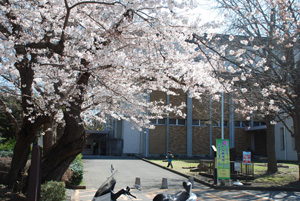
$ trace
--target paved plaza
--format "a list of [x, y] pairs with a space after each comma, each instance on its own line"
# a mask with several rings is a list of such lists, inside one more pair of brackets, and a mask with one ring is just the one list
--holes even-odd
[[[117, 182], [114, 190], [117, 191], [128, 186], [133, 189], [130, 192], [138, 198], [133, 200], [153, 201], [152, 200], [157, 193], [175, 193], [183, 189], [182, 184], [183, 181], [188, 181], [188, 178], [183, 177], [172, 172], [136, 158], [117, 158], [95, 157], [89, 157], [85, 156], [83, 159], [84, 167], [84, 183], [86, 189], [67, 190], [68, 200], [75, 201], [91, 201], [96, 191], [101, 185], [110, 175], [110, 168], [112, 164], [118, 171]], [[217, 190], [206, 186], [196, 182], [194, 182], [194, 187], [193, 191], [197, 196], [199, 200], [277, 200], [300, 200], [300, 192], [259, 191], [235, 190]], [[167, 178], [168, 185], [168, 189], [162, 189], [162, 182], [163, 178]], [[141, 185], [141, 190], [135, 189], [135, 187], [137, 177]], [[117, 200], [120, 201], [131, 200], [128, 197], [123, 195]]]

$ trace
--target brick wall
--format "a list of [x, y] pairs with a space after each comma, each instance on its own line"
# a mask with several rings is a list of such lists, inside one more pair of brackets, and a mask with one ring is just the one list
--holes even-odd
[[207, 127], [193, 127], [193, 145], [192, 154], [195, 155], [209, 155], [210, 148], [209, 145], [209, 128]]
[[242, 157], [242, 152], [248, 150], [248, 148], [251, 148], [251, 136], [250, 132], [245, 132], [245, 129], [241, 128], [236, 128], [235, 131], [235, 148], [237, 153], [238, 153], [237, 157]]
[[170, 126], [169, 133], [169, 150], [175, 154], [187, 155], [185, 154], [187, 154], [186, 149], [187, 151], [187, 145], [186, 147], [187, 141], [187, 130], [185, 126]]
[[165, 102], [166, 104], [167, 102], [167, 97], [166, 93], [158, 91], [153, 91], [150, 96], [150, 101], [156, 101], [161, 100]]
[[[169, 134], [169, 148], [174, 154], [178, 154], [185, 155], [187, 154], [187, 126], [176, 126], [170, 125]], [[203, 127], [193, 126], [192, 133], [193, 140], [192, 155], [209, 155], [210, 151], [209, 136], [209, 126]], [[166, 125], [157, 125], [155, 129], [149, 131], [149, 154], [166, 154]], [[193, 119], [200, 120], [209, 120], [209, 96], [205, 96], [201, 102], [198, 100], [193, 99]], [[245, 132], [244, 128], [235, 128], [235, 146], [237, 153], [241, 154], [243, 150], [244, 151], [251, 147], [251, 133]], [[217, 101], [213, 101], [212, 108], [212, 112], [213, 120], [220, 121], [221, 119], [221, 103]], [[170, 104], [175, 105], [179, 105], [183, 102], [187, 102], [187, 94], [182, 93], [178, 96], [169, 96]], [[150, 97], [150, 101], [159, 100], [163, 100], [167, 104], [167, 95], [162, 92], [153, 92]], [[221, 127], [213, 127], [212, 144], [214, 145], [216, 144], [216, 140], [221, 138]], [[228, 121], [229, 117], [228, 106], [229, 99], [228, 95], [225, 95], [224, 100], [224, 120]], [[228, 127], [224, 127], [224, 138], [229, 140], [229, 131]], [[235, 114], [235, 119], [239, 121], [243, 119], [241, 115]], [[170, 114], [170, 118], [181, 118], [174, 114]], [[185, 108], [182, 112], [186, 112]]]
[[[185, 93], [181, 93], [181, 95], [176, 96], [170, 95], [169, 97], [170, 105], [177, 106], [181, 105], [182, 102], [185, 102], [186, 104], [187, 99], [187, 95]], [[177, 115], [173, 113], [171, 113], [169, 114], [170, 118], [182, 118]], [[186, 108], [185, 108], [181, 111], [186, 114], [187, 110], [186, 112]], [[176, 90], [177, 93], [179, 93], [179, 90]]]
[[155, 126], [157, 127], [153, 130], [154, 129], [149, 130], [149, 154], [165, 154], [166, 152], [166, 126]]
[[[201, 100], [193, 99], [193, 119], [203, 120], [208, 119], [209, 119], [209, 95], [205, 96], [203, 96]], [[212, 103], [212, 119], [215, 120], [220, 120], [221, 108], [221, 101], [213, 100]], [[228, 120], [229, 112], [229, 102], [228, 104], [229, 97], [230, 96], [226, 95], [224, 97], [224, 120]]]
[[[209, 155], [211, 147], [210, 146], [210, 140], [209, 127], [193, 127], [193, 155]], [[216, 139], [221, 139], [221, 128], [215, 127], [213, 127], [212, 130], [212, 144], [215, 145], [216, 145]], [[224, 128], [224, 137], [225, 139], [229, 139], [229, 130], [228, 128]]]

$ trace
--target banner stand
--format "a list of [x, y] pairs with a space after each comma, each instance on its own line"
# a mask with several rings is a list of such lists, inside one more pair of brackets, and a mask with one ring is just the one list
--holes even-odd
[[217, 163], [217, 183], [218, 187], [220, 185], [220, 181], [219, 181], [221, 178], [221, 185], [225, 184], [224, 180], [229, 180], [229, 184], [231, 187], [231, 182], [230, 173], [231, 175], [230, 166], [230, 159], [229, 140], [227, 139], [216, 139], [216, 143], [217, 155], [216, 159]]

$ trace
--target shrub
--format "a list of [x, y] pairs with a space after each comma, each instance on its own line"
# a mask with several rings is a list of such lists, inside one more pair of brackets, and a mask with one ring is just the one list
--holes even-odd
[[47, 181], [47, 182], [41, 185], [41, 196], [40, 201], [62, 201], [66, 200], [66, 196], [65, 183], [63, 182], [51, 181]]
[[71, 172], [72, 170], [71, 184], [75, 185], [79, 185], [82, 181], [83, 177], [83, 169], [82, 156], [80, 153], [74, 160], [71, 164], [70, 166]]
[[0, 150], [9, 151], [13, 151], [14, 147], [16, 143], [16, 140], [13, 138], [11, 138], [2, 144], [3, 137], [2, 139], [1, 137], [0, 142], [1, 142], [0, 146]]
[[2, 139], [0, 136], [0, 157], [12, 157], [13, 155], [13, 150], [16, 143], [15, 139], [11, 138], [5, 142], [3, 137]]
[[13, 151], [11, 150], [7, 151], [9, 150], [0, 150], [0, 157], [12, 157], [13, 155]]

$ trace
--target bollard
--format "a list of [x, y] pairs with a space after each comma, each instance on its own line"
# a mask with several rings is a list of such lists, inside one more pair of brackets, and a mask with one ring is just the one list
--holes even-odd
[[194, 187], [194, 178], [193, 177], [189, 177], [188, 181], [189, 179], [189, 181], [192, 185], [192, 190]]
[[161, 188], [163, 189], [167, 189], [168, 187], [168, 185], [167, 178], [162, 178], [162, 184]]
[[140, 177], [136, 177], [135, 182], [134, 188], [135, 187], [137, 189], [141, 189], [141, 184]]

